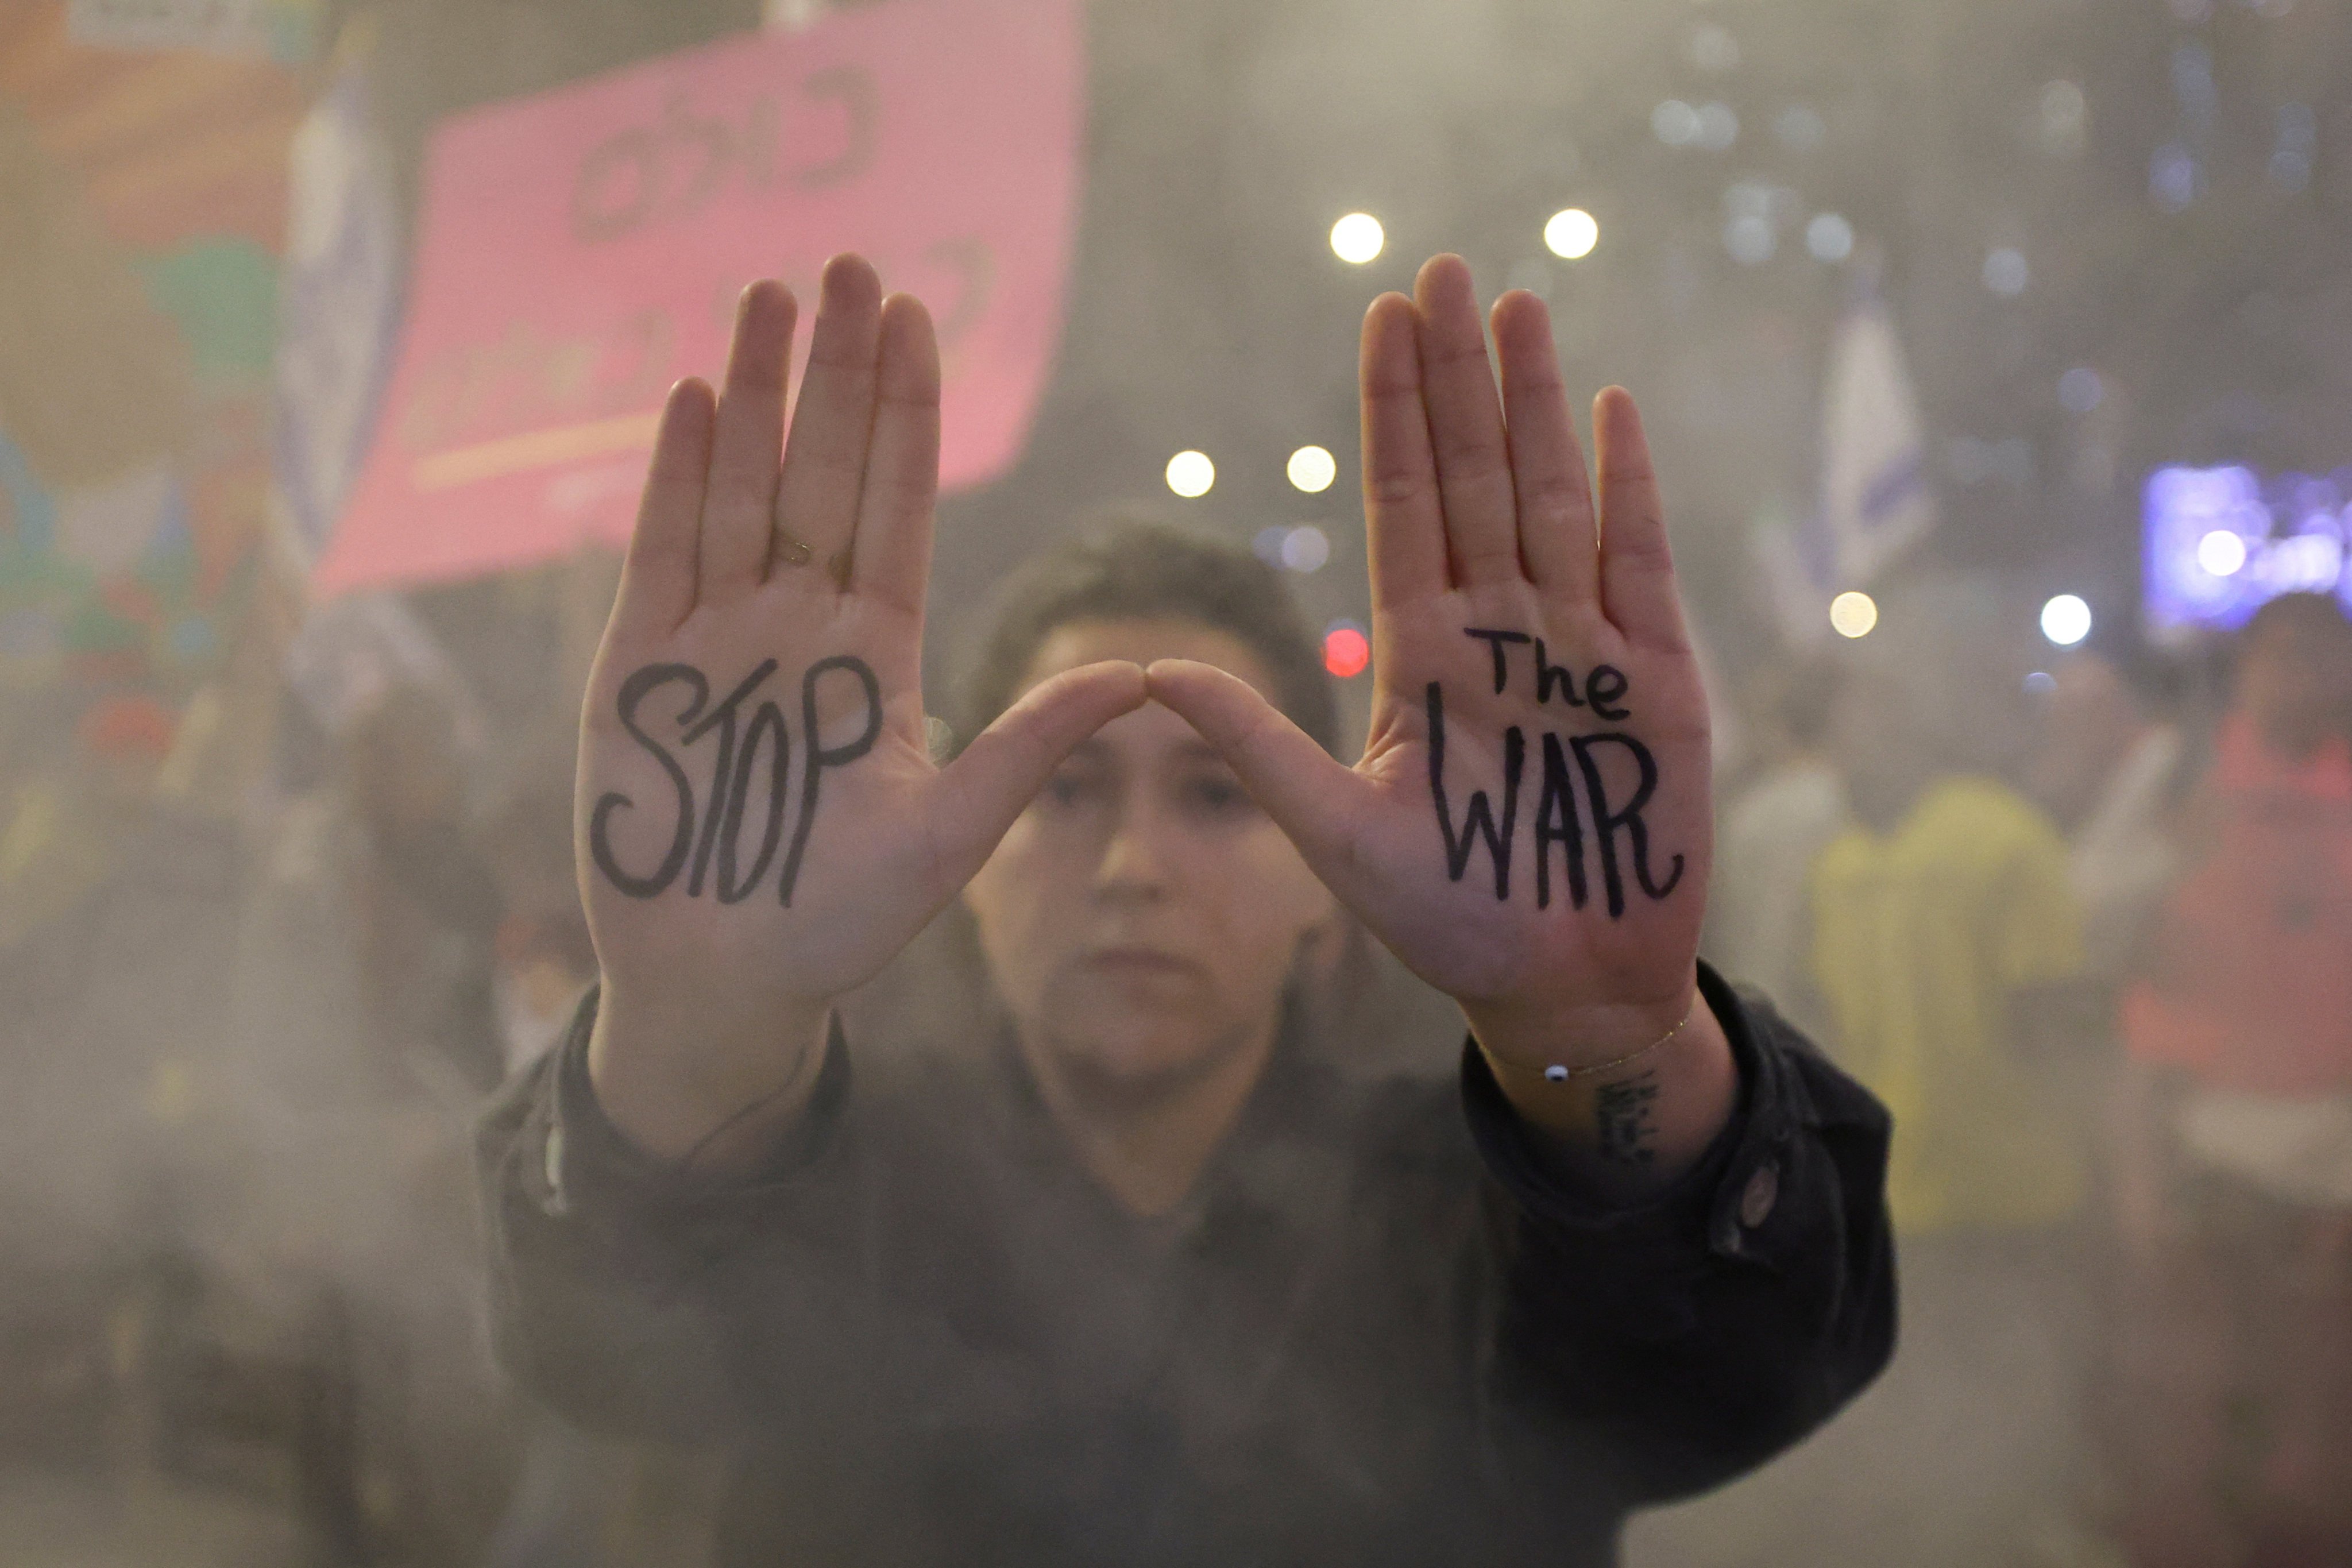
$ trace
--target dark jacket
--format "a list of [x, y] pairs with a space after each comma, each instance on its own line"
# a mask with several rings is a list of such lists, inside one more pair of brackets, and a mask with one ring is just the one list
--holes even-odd
[[1890, 1125], [1883, 1109], [1769, 1010], [1701, 974], [1740, 1065], [1739, 1109], [1700, 1165], [1654, 1203], [1612, 1208], [1552, 1175], [1475, 1050], [1465, 1049], [1459, 1081], [1358, 1086], [1286, 1046], [1183, 1210], [1160, 1221], [1130, 1218], [1080, 1172], [1008, 1047], [893, 1096], [861, 1095], [837, 1033], [809, 1113], [754, 1179], [688, 1178], [635, 1152], [594, 1105], [583, 1060], [593, 995], [567, 1043], [501, 1097], [479, 1134], [499, 1343], [509, 1367], [554, 1405], [593, 1426], [737, 1447], [744, 1457], [720, 1538], [728, 1564], [1607, 1564], [1627, 1510], [1717, 1486], [1783, 1448], [1829, 1416], [1885, 1363], [1895, 1331], [1894, 1259], [1881, 1188]]

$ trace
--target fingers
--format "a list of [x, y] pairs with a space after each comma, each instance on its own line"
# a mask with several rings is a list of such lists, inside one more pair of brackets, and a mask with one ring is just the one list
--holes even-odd
[[696, 604], [698, 532], [712, 449], [715, 410], [713, 390], [699, 379], [687, 379], [673, 386], [664, 407], [637, 518], [625, 560], [622, 580], [608, 627], [608, 637], [651, 639], [667, 636], [685, 621]]
[[1247, 682], [1211, 665], [1185, 659], [1160, 659], [1145, 671], [1150, 696], [1184, 718], [1228, 763], [1249, 793], [1293, 841], [1324, 882], [1344, 897], [1349, 826], [1362, 817], [1358, 801], [1365, 786], [1353, 771], [1333, 758]]
[[774, 512], [775, 527], [812, 550], [814, 565], [837, 584], [845, 583], [874, 426], [881, 299], [879, 279], [871, 265], [855, 254], [834, 257], [824, 271], [818, 318], [812, 337], [808, 363], [786, 443]]
[[1444, 523], [1423, 401], [1416, 311], [1411, 300], [1391, 292], [1373, 300], [1363, 323], [1360, 365], [1365, 502], [1371, 593], [1374, 607], [1385, 610], [1443, 595], [1449, 586]]
[[1512, 475], [1503, 418], [1468, 267], [1456, 256], [1439, 256], [1424, 265], [1415, 283], [1423, 396], [1444, 519], [1448, 558], [1455, 585], [1467, 587], [1522, 579]]
[[1139, 706], [1146, 699], [1143, 671], [1131, 662], [1117, 661], [1085, 666], [1053, 677], [1032, 689], [964, 748], [941, 773], [931, 816], [931, 837], [939, 873], [947, 889], [961, 888], [977, 871], [1006, 831], [1071, 750], [1110, 720]]
[[937, 340], [928, 310], [912, 296], [898, 294], [887, 299], [881, 309], [876, 409], [852, 551], [851, 587], [920, 616], [926, 590], [939, 473], [941, 373]]
[[703, 500], [698, 576], [699, 604], [720, 605], [754, 591], [763, 575], [769, 544], [771, 510], [776, 488], [788, 360], [796, 315], [795, 300], [779, 282], [767, 279], [747, 287], [740, 299], [709, 452], [709, 476]]
[[1687, 645], [1661, 501], [1642, 423], [1631, 395], [1620, 387], [1609, 387], [1595, 399], [1594, 416], [1601, 513], [1601, 584], [1603, 612], [1628, 641], [1636, 645], [1678, 649]]
[[1529, 580], [1551, 595], [1580, 604], [1591, 602], [1597, 595], [1599, 567], [1595, 514], [1587, 471], [1574, 429], [1546, 308], [1535, 295], [1517, 290], [1503, 295], [1493, 310], [1494, 334], [1500, 361], [1506, 427], [1517, 501], [1518, 549]]

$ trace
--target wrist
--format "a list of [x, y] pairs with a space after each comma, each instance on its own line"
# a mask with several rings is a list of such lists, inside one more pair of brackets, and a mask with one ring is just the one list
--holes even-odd
[[832, 1005], [798, 1003], [759, 1008], [721, 1008], [669, 1003], [615, 988], [604, 981], [587, 1045], [589, 1083], [605, 1117], [629, 1142], [656, 1159], [726, 1164], [728, 1151], [705, 1146], [721, 1128], [730, 1151], [787, 1120], [804, 1104], [822, 1061], [831, 1023]]
[[1543, 997], [1462, 1005], [1467, 1023], [1483, 1053], [1499, 1073], [1539, 1075], [1553, 1068], [1581, 1079], [1621, 1061], [1629, 1071], [1688, 1031], [1705, 1008], [1693, 967], [1679, 982], [1648, 994], [1616, 999], [1570, 1002]]
[[[1654, 1036], [1603, 1054], [1576, 1037], [1554, 1037], [1550, 1055], [1588, 1058], [1579, 1076], [1555, 1079], [1541, 1047], [1533, 1057], [1507, 1058], [1482, 1045], [1484, 1059], [1503, 1094], [1528, 1125], [1546, 1136], [1566, 1175], [1612, 1199], [1633, 1200], [1680, 1176], [1706, 1153], [1729, 1121], [1739, 1100], [1739, 1069], [1724, 1025], [1703, 997], [1695, 994], [1687, 1013], [1669, 1016]], [[1614, 1008], [1606, 1013], [1565, 1015], [1561, 1027], [1606, 1032], [1632, 1021]]]

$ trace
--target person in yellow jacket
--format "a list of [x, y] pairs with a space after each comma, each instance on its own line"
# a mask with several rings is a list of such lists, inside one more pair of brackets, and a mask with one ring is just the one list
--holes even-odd
[[1812, 973], [1833, 1027], [1841, 1062], [1889, 1104], [1898, 1125], [1890, 1157], [1889, 1194], [1898, 1235], [2047, 1226], [2073, 1217], [2085, 1196], [2085, 1141], [2052, 1063], [2030, 1049], [2049, 1016], [2023, 1016], [2044, 1005], [2047, 988], [2074, 980], [2084, 970], [2083, 939], [2063, 839], [2043, 814], [2004, 783], [1982, 775], [1954, 774], [1930, 780], [1892, 824], [1856, 823], [1824, 847], [1812, 870]]

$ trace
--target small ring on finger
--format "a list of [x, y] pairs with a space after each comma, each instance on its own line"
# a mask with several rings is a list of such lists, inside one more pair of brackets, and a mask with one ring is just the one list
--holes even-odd
[[778, 566], [797, 567], [809, 563], [814, 559], [814, 549], [810, 544], [778, 529], [776, 532], [773, 557]]

